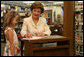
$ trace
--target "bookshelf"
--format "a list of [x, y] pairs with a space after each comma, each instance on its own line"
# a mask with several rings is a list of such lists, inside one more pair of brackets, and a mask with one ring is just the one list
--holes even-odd
[[20, 34], [21, 28], [22, 28], [23, 20], [25, 17], [25, 11], [15, 11], [18, 12], [21, 18], [20, 19], [18, 23], [15, 28], [16, 33], [19, 34]]
[[3, 10], [5, 9], [2, 9], [1, 12], [1, 42], [6, 42], [6, 40], [4, 34], [3, 25], [4, 19], [4, 15], [5, 15]]
[[75, 14], [75, 56], [83, 56], [83, 11], [82, 4], [84, 3], [75, 3], [75, 11], [76, 9]]

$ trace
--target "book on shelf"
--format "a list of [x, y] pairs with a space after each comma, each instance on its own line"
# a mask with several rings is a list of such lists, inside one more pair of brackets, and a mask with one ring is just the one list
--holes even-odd
[[18, 25], [16, 25], [15, 28], [18, 28]]
[[23, 22], [23, 21], [22, 17], [19, 22]]
[[83, 53], [83, 45], [81, 45], [80, 48], [81, 53]]
[[3, 17], [3, 12], [1, 12], [1, 17]]
[[84, 41], [83, 40], [83, 33], [78, 34], [80, 33], [79, 32], [75, 34], [75, 40], [79, 41], [78, 40]]
[[25, 13], [19, 13], [20, 16], [25, 16]]
[[22, 28], [22, 24], [18, 25], [19, 28], [21, 29]]
[[25, 16], [25, 11], [15, 11], [18, 12], [20, 16]]
[[3, 19], [1, 17], [1, 23], [3, 23]]
[[79, 25], [83, 25], [83, 22], [79, 22]]

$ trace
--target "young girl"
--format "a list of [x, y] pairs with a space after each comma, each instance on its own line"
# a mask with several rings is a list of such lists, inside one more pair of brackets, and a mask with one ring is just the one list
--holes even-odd
[[20, 18], [19, 14], [14, 11], [9, 11], [6, 16], [4, 23], [3, 30], [4, 28], [4, 32], [6, 37], [5, 36], [6, 40], [6, 44], [4, 54], [4, 56], [16, 56], [20, 55], [20, 50], [18, 46], [19, 42], [18, 44], [18, 39], [15, 31], [14, 30], [15, 25], [18, 21]]

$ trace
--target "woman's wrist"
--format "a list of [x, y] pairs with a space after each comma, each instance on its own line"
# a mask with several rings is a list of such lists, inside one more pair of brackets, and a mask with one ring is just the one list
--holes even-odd
[[46, 33], [45, 36], [48, 36]]
[[32, 37], [32, 33], [29, 33], [25, 34], [25, 37], [28, 38]]

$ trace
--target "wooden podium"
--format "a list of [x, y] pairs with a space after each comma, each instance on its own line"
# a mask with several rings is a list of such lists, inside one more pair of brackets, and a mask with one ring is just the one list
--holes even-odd
[[[49, 37], [45, 37], [40, 39], [37, 39], [33, 40], [35, 39], [31, 40], [23, 40], [24, 42], [24, 56], [72, 56], [72, 53], [70, 52], [72, 48], [72, 44], [69, 43], [71, 42], [70, 38], [61, 36], [47, 36]], [[57, 45], [55, 46], [50, 46], [52, 47], [48, 46], [50, 47], [46, 46], [48, 47], [44, 46], [46, 47], [40, 46], [47, 43], [57, 43]], [[35, 47], [36, 44], [37, 47]]]

